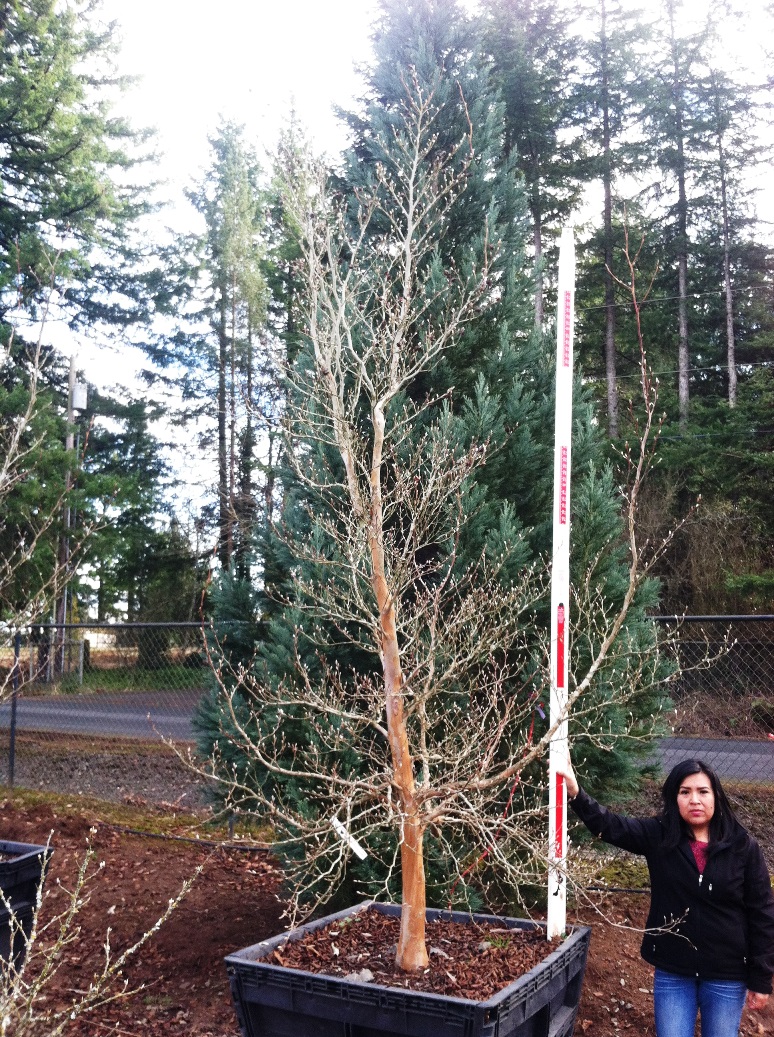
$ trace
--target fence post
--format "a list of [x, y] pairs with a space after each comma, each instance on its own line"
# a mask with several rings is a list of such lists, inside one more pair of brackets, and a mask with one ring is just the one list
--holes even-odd
[[8, 785], [13, 789], [15, 773], [15, 754], [17, 707], [20, 665], [21, 633], [17, 631], [14, 638], [14, 660], [12, 678], [11, 716], [10, 733]]

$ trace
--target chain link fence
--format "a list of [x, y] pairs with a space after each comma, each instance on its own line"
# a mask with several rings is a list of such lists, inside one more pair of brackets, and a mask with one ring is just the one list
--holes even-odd
[[713, 616], [657, 617], [665, 640], [674, 645], [680, 672], [671, 694], [679, 699], [696, 692], [733, 700], [751, 695], [765, 697], [774, 686], [774, 616]]
[[[205, 646], [206, 628], [200, 623], [137, 623], [133, 624], [43, 624], [21, 633], [7, 632], [0, 645], [0, 782], [95, 796], [102, 798], [199, 805], [206, 801], [204, 786], [164, 743], [165, 738], [184, 748], [195, 740], [192, 718], [211, 678]], [[697, 616], [693, 617], [657, 617], [663, 648], [674, 656], [680, 672], [670, 689], [675, 709], [667, 718], [673, 735], [657, 743], [653, 759], [663, 771], [687, 755], [702, 758], [724, 777], [758, 781], [774, 781], [774, 698], [774, 616]]]
[[659, 743], [657, 759], [663, 771], [686, 757], [699, 758], [715, 769], [722, 778], [761, 782], [774, 782], [774, 616], [657, 616], [663, 650], [674, 657], [678, 674], [670, 689], [675, 711], [669, 718], [673, 736]]
[[200, 783], [163, 741], [167, 739], [183, 747], [194, 740], [192, 717], [207, 687], [209, 672], [205, 648], [205, 627], [200, 623], [133, 623], [125, 624], [43, 624], [6, 636], [0, 648], [0, 732], [8, 751], [0, 754], [0, 779], [4, 784], [94, 795], [103, 798], [199, 805], [204, 795]]

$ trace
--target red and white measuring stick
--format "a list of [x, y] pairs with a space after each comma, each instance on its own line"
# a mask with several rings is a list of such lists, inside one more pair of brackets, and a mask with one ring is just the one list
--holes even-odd
[[572, 417], [575, 267], [574, 239], [571, 228], [565, 226], [560, 243], [558, 281], [554, 480], [552, 576], [551, 581], [551, 657], [550, 724], [558, 724], [549, 749], [549, 856], [547, 934], [548, 940], [564, 933], [566, 924], [566, 886], [565, 863], [567, 850], [566, 795], [563, 778], [555, 772], [557, 764], [567, 759], [567, 692], [568, 684], [570, 575], [569, 570], [571, 449]]

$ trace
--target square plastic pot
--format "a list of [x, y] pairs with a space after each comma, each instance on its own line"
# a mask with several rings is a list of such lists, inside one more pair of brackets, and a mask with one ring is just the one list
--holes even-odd
[[51, 847], [38, 845], [5, 841], [0, 840], [0, 888], [6, 903], [0, 903], [0, 907], [11, 907], [23, 903], [34, 903], [44, 870], [53, 851]]
[[0, 962], [6, 964], [11, 963], [17, 972], [25, 959], [33, 921], [35, 907], [34, 903], [22, 903], [16, 905], [12, 912], [7, 909], [0, 909]]
[[[301, 927], [228, 956], [226, 960], [234, 1002], [243, 1037], [384, 1037], [401, 1034], [410, 1037], [571, 1037], [578, 1009], [590, 938], [589, 927], [573, 927], [562, 945], [531, 971], [519, 977], [487, 1001], [479, 1002], [318, 975], [265, 962], [265, 958], [288, 939], [297, 940], [307, 932], [371, 907], [399, 917], [400, 907], [366, 903]], [[514, 928], [535, 928], [536, 922], [475, 914], [474, 920]], [[428, 919], [445, 918], [462, 923], [471, 920], [466, 913], [428, 910]]]
[[0, 962], [12, 962], [18, 970], [25, 957], [28, 939], [31, 929], [38, 889], [43, 879], [46, 866], [53, 851], [51, 847], [0, 840], [0, 889], [2, 893], [0, 900]]

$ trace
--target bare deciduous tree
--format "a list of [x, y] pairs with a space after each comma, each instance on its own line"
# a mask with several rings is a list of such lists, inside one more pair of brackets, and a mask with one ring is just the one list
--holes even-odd
[[[312, 162], [286, 186], [285, 202], [297, 225], [307, 289], [308, 351], [289, 373], [286, 454], [307, 497], [307, 534], [287, 540], [295, 564], [288, 599], [305, 617], [294, 633], [294, 672], [278, 685], [249, 664], [230, 670], [222, 658], [212, 658], [225, 705], [222, 737], [204, 770], [224, 785], [227, 809], [254, 807], [275, 826], [279, 839], [303, 847], [289, 865], [296, 894], [311, 890], [316, 907], [342, 877], [351, 850], [381, 855], [388, 876], [401, 872], [402, 911], [397, 963], [408, 971], [427, 964], [425, 849], [429, 836], [462, 878], [486, 855], [487, 867], [514, 886], [546, 870], [545, 810], [538, 794], [545, 781], [536, 763], [546, 751], [556, 725], [535, 731], [533, 715], [549, 683], [548, 639], [535, 615], [546, 603], [549, 574], [545, 563], [525, 568], [516, 581], [505, 577], [513, 542], [464, 562], [462, 544], [466, 524], [475, 519], [474, 484], [489, 455], [487, 442], [459, 443], [449, 401], [424, 397], [418, 385], [501, 289], [491, 269], [498, 243], [489, 239], [485, 212], [478, 247], [454, 268], [440, 263], [437, 248], [475, 156], [465, 136], [454, 154], [436, 154], [435, 98], [415, 83], [406, 84], [406, 98], [371, 188], [352, 201], [330, 194], [325, 170]], [[574, 651], [589, 661], [568, 696], [575, 730], [604, 742], [599, 719], [606, 705], [591, 693], [603, 667], [612, 674], [620, 707], [660, 676], [658, 653], [628, 636], [625, 620], [656, 551], [644, 556], [636, 541], [634, 522], [655, 401], [646, 385], [648, 412], [626, 502], [630, 564], [616, 603], [599, 589], [600, 556], [588, 560], [586, 578], [575, 590], [575, 610], [584, 616], [583, 644]], [[370, 673], [326, 663], [326, 650], [344, 641], [375, 660]]]

